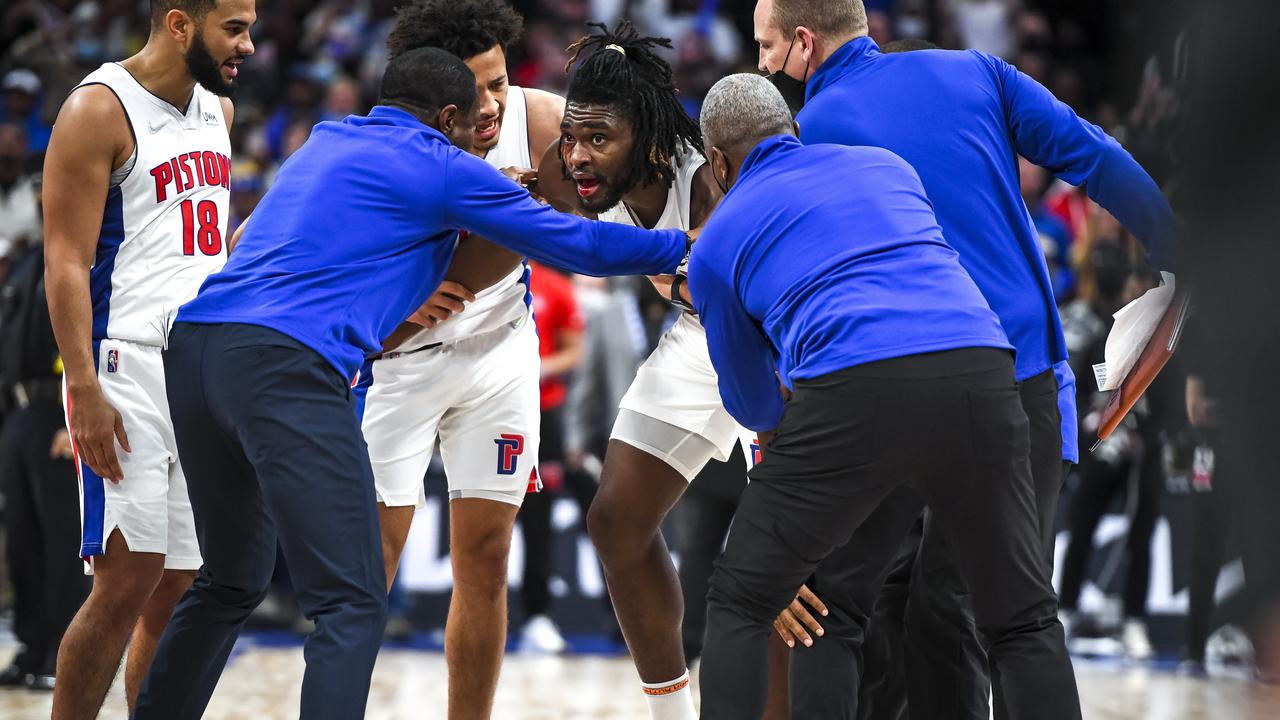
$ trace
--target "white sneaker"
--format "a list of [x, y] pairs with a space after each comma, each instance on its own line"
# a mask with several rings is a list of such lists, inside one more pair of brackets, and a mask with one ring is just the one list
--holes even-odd
[[552, 620], [544, 615], [538, 615], [530, 618], [522, 629], [520, 646], [522, 651], [531, 653], [548, 654], [558, 654], [564, 652], [566, 648], [566, 643]]
[[1152, 658], [1153, 650], [1144, 620], [1137, 618], [1129, 618], [1124, 622], [1122, 638], [1125, 655], [1133, 660], [1146, 660]]
[[1245, 632], [1237, 626], [1228, 624], [1221, 627], [1212, 634], [1206, 644], [1206, 652], [1207, 664], [1231, 667], [1248, 667], [1254, 665], [1254, 651], [1251, 640]]

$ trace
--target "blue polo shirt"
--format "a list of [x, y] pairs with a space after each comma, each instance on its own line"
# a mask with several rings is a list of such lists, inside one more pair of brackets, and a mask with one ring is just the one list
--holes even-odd
[[441, 134], [402, 110], [379, 105], [370, 114], [317, 125], [308, 141], [282, 167], [274, 184], [261, 201], [224, 269], [206, 279], [196, 298], [181, 308], [176, 321], [192, 323], [237, 323], [263, 326], [282, 332], [318, 352], [345, 377], [353, 377], [366, 355], [378, 352], [385, 338], [429, 297], [443, 279], [462, 229], [548, 264], [591, 276], [672, 273], [685, 256], [687, 241], [682, 231], [647, 231], [617, 224], [588, 221], [558, 212], [533, 200], [527, 191], [478, 158], [457, 149]]
[[946, 241], [919, 179], [907, 162], [880, 148], [801, 144], [795, 136], [781, 135], [763, 141], [747, 156], [736, 182], [709, 221], [690, 258], [689, 287], [706, 333], [724, 405], [739, 423], [755, 431], [775, 430], [784, 410], [774, 372], [790, 388], [796, 379], [809, 379], [870, 362], [932, 352], [975, 347], [1012, 349], [998, 320]]
[[1073, 391], [1067, 392], [1067, 353], [1047, 266], [1032, 221], [1019, 193], [1018, 154], [1072, 183], [1085, 186], [1088, 193], [1146, 245], [1153, 266], [1168, 269], [1173, 263], [1176, 222], [1170, 207], [1153, 180], [1119, 144], [1099, 128], [1083, 120], [1039, 84], [1000, 59], [975, 51], [922, 51], [882, 54], [873, 40], [865, 37], [848, 42], [817, 69], [806, 84], [807, 103], [798, 117], [803, 142], [877, 146], [890, 150], [914, 166], [934, 207], [944, 234], [1000, 319], [1017, 351], [1017, 375], [1022, 380], [1053, 369], [1063, 386], [1059, 404], [1063, 415], [1064, 458], [1078, 459]]

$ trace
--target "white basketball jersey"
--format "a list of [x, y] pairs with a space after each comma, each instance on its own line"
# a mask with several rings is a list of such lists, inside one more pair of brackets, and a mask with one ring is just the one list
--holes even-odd
[[[527, 316], [532, 298], [529, 291], [529, 268], [526, 260], [510, 274], [494, 285], [477, 293], [475, 300], [467, 304], [464, 312], [433, 328], [417, 334], [403, 344], [406, 351], [437, 343], [451, 343], [495, 330], [506, 324], [516, 322]], [[529, 168], [536, 167], [532, 161], [529, 145], [528, 116], [524, 92], [519, 86], [509, 86], [506, 105], [497, 143], [484, 158], [487, 163], [500, 170], [510, 167]]]
[[[652, 229], [679, 229], [687, 232], [693, 228], [690, 208], [695, 175], [707, 160], [696, 150], [689, 147], [678, 161], [675, 170], [675, 179], [669, 191], [667, 203], [658, 221]], [[622, 202], [598, 216], [598, 220], [634, 226], [640, 226], [631, 210]], [[701, 332], [702, 327], [696, 316], [685, 313]]]
[[225, 242], [229, 211], [231, 151], [228, 129], [219, 97], [197, 85], [185, 112], [149, 92], [119, 63], [106, 63], [85, 78], [79, 86], [97, 84], [109, 87], [124, 108], [134, 139], [135, 151], [127, 163], [112, 173], [94, 264], [90, 276], [94, 340], [111, 338], [158, 346], [166, 345], [167, 334], [179, 306], [191, 299], [207, 276], [221, 268], [227, 257]]
[[[675, 179], [669, 191], [667, 203], [662, 214], [653, 229], [676, 229], [687, 231], [693, 229], [690, 209], [694, 178], [699, 170], [706, 162], [702, 155], [690, 147], [678, 161], [675, 170]], [[599, 215], [599, 220], [635, 226], [639, 225], [630, 211], [623, 202]]]

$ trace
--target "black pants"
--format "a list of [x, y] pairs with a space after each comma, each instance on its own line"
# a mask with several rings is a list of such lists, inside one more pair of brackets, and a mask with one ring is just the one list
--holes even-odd
[[54, 675], [57, 651], [64, 632], [90, 590], [79, 555], [78, 481], [72, 461], [50, 458], [53, 435], [64, 426], [63, 410], [57, 402], [40, 402], [13, 412], [5, 421], [0, 439], [0, 484], [5, 501], [4, 522], [7, 535], [7, 560], [11, 571], [14, 594], [14, 632], [23, 648], [12, 662], [26, 674]]
[[[968, 589], [949, 543], [929, 513], [919, 535], [910, 534], [922, 507], [901, 497], [881, 505], [844, 548], [821, 564], [814, 579], [826, 604], [838, 603], [853, 611], [823, 619], [827, 636], [856, 640], [839, 647], [805, 649], [792, 655], [792, 717], [882, 718], [881, 709], [911, 707], [913, 718], [960, 718], [984, 720], [990, 716], [987, 693], [990, 682], [986, 656], [976, 628]], [[1057, 381], [1051, 370], [1018, 383], [1018, 397], [1029, 424], [1030, 460], [1040, 541], [1047, 574], [1051, 575], [1057, 503], [1067, 466], [1063, 462]], [[870, 627], [871, 642], [898, 651], [885, 663], [877, 662], [878, 654], [860, 663], [858, 655], [868, 615], [865, 608], [874, 606], [878, 622], [889, 622], [888, 627]], [[885, 587], [878, 602], [875, 598], [887, 573], [906, 582]], [[896, 675], [899, 663], [905, 668], [906, 678]], [[996, 696], [998, 718], [1004, 716]], [[858, 710], [860, 703], [868, 704], [868, 711]], [[909, 494], [909, 489], [898, 489], [895, 494]]]
[[[1205, 659], [1207, 642], [1214, 628], [1215, 592], [1222, 566], [1227, 559], [1227, 544], [1232, 532], [1235, 511], [1240, 507], [1238, 480], [1230, 475], [1230, 461], [1226, 463], [1227, 473], [1223, 473], [1224, 454], [1220, 451], [1221, 442], [1215, 431], [1205, 431], [1204, 438], [1213, 448], [1215, 458], [1210, 491], [1193, 492], [1194, 537], [1191, 578], [1189, 585], [1189, 607], [1186, 628], [1186, 659], [1203, 663]], [[1243, 553], [1242, 561], [1249, 559], [1249, 553]], [[1246, 565], [1246, 583], [1250, 576]]]
[[[1126, 617], [1145, 617], [1150, 578], [1152, 537], [1159, 514], [1159, 503], [1164, 481], [1162, 450], [1164, 446], [1157, 438], [1147, 438], [1135, 474], [1132, 461], [1112, 465], [1087, 454], [1082, 460], [1079, 473], [1080, 485], [1073, 495], [1069, 519], [1071, 539], [1064, 559], [1060, 603], [1064, 609], [1075, 610], [1093, 549], [1093, 538], [1100, 520], [1116, 491], [1135, 493], [1126, 541], [1127, 568], [1124, 589], [1124, 610]], [[1130, 479], [1137, 479], [1131, 489]]]
[[868, 633], [862, 647], [862, 677], [857, 689], [857, 717], [867, 720], [902, 720], [907, 718], [907, 680], [904, 619], [912, 585], [911, 579], [923, 532], [924, 518], [920, 517], [913, 525], [907, 537], [901, 544], [875, 604]]
[[[524, 539], [524, 566], [520, 595], [526, 618], [549, 613], [551, 601], [549, 586], [554, 551], [552, 521], [552, 508], [559, 489], [545, 486], [541, 492], [527, 493], [517, 517], [522, 527]], [[563, 414], [560, 407], [542, 410], [540, 421], [539, 464], [545, 482], [549, 473], [562, 479], [564, 474]]]
[[718, 563], [708, 598], [708, 624], [702, 672], [703, 718], [759, 718], [765, 703], [767, 638], [772, 620], [826, 556], [843, 544], [904, 481], [916, 488], [935, 511], [935, 525], [953, 552], [970, 592], [976, 624], [988, 647], [995, 692], [1011, 718], [1080, 718], [1079, 701], [1045, 561], [1029, 458], [1031, 444], [1026, 413], [1022, 409], [1009, 354], [995, 350], [969, 349], [902, 358], [859, 366], [797, 384], [777, 434], [744, 493], [724, 554]]
[[179, 720], [201, 717], [246, 618], [266, 594], [275, 562], [277, 539], [287, 562], [301, 609], [317, 626], [305, 641], [301, 718], [356, 718], [364, 715], [372, 670], [386, 620], [386, 586], [372, 472], [348, 382], [315, 352], [278, 332], [246, 325], [177, 324], [164, 355], [167, 391], [181, 463], [186, 476], [204, 565], [175, 610], [144, 683], [134, 717]]

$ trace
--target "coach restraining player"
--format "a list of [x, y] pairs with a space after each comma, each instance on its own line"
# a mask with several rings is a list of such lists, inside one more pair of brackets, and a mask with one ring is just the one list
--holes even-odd
[[135, 718], [181, 720], [201, 716], [245, 619], [266, 593], [278, 540], [291, 570], [300, 606], [317, 627], [305, 641], [302, 718], [362, 718], [385, 619], [386, 590], [372, 471], [350, 390], [359, 365], [440, 284], [463, 228], [533, 258], [586, 274], [657, 274], [673, 272], [686, 255], [689, 239], [683, 231], [649, 231], [574, 218], [542, 205], [482, 160], [468, 154], [475, 123], [475, 78], [464, 62], [439, 49], [425, 48], [401, 54], [389, 64], [382, 82], [380, 104], [369, 114], [321, 124], [287, 164], [263, 200], [223, 271], [210, 277], [196, 298], [180, 310], [164, 359], [177, 442], [187, 476], [204, 565], [170, 622], [140, 696]]
[[[715, 179], [728, 191], [690, 257], [689, 288], [704, 325], [725, 408], [743, 425], [764, 435], [764, 459], [753, 471], [711, 582], [702, 675], [703, 719], [759, 719], [766, 699], [766, 650], [772, 621], [822, 559], [849, 537], [883, 500], [906, 481], [928, 501], [970, 587], [976, 624], [987, 642], [998, 695], [1011, 718], [1078, 719], [1079, 701], [1041, 545], [1030, 470], [1028, 421], [1019, 400], [1011, 348], [998, 320], [944, 238], [920, 180], [908, 163], [883, 148], [800, 144], [783, 96], [760, 75], [734, 75], [716, 83], [702, 107], [702, 128]], [[774, 370], [793, 394], [785, 405], [777, 389]]]

